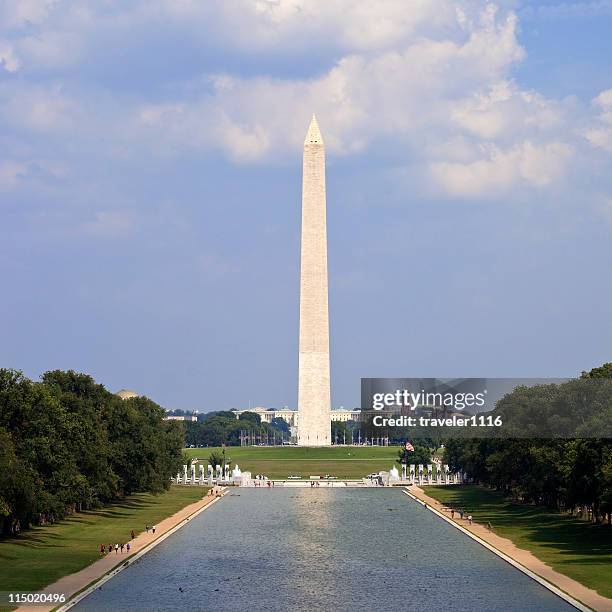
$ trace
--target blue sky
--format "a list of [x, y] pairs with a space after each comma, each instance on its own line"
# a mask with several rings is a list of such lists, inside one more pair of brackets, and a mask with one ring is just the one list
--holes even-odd
[[327, 144], [332, 388], [334, 406], [357, 406], [360, 377], [569, 377], [612, 358], [612, 172], [612, 2], [387, 0], [370, 3], [343, 0], [79, 1], [24, 0], [0, 3], [0, 268], [2, 277], [0, 365], [20, 369], [35, 379], [48, 368], [71, 368], [90, 373], [110, 389], [133, 388], [169, 408], [211, 410], [252, 405], [279, 406], [296, 404], [301, 145], [311, 112], [316, 111]]

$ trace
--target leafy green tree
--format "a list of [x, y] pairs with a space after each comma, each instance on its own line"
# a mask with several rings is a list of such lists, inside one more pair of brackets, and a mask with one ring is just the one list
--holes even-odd
[[284, 418], [280, 417], [274, 417], [271, 422], [272, 427], [282, 434], [289, 434], [290, 430], [290, 426]]
[[346, 422], [338, 421], [333, 421], [331, 424], [331, 439], [334, 444], [337, 440], [338, 445], [344, 443], [345, 436], [350, 443], [350, 433], [347, 426]]
[[239, 417], [239, 421], [245, 422], [250, 424], [253, 426], [259, 426], [261, 423], [261, 418], [259, 414], [252, 412], [247, 412], [242, 413]]
[[34, 383], [15, 370], [0, 369], [0, 517], [3, 533], [15, 532], [15, 528], [54, 521], [70, 513], [98, 505], [137, 491], [160, 491], [168, 487], [180, 464], [184, 433], [181, 424], [164, 420], [165, 411], [152, 401], [142, 397], [123, 400], [108, 391], [87, 375], [74, 372], [55, 371], [44, 374], [41, 382]]
[[432, 452], [426, 447], [414, 444], [414, 451], [407, 451], [403, 445], [398, 452], [398, 459], [400, 464], [414, 464], [416, 465], [421, 464], [426, 465], [432, 463]]
[[209, 455], [208, 462], [214, 469], [218, 465], [222, 467], [227, 464], [227, 465], [231, 465], [231, 461], [230, 457], [223, 453], [224, 452], [214, 451]]
[[[493, 413], [502, 415], [510, 437], [502, 439], [450, 439], [446, 441], [444, 459], [453, 470], [462, 469], [475, 481], [501, 489], [518, 500], [559, 509], [589, 511], [597, 523], [604, 517], [612, 524], [612, 441], [609, 434], [612, 417], [612, 391], [611, 364], [607, 363], [576, 379], [557, 385], [541, 385], [529, 388], [519, 387], [499, 401]], [[549, 432], [549, 438], [538, 437], [542, 432]], [[589, 438], [578, 437], [589, 434]]]
[[582, 372], [581, 378], [605, 378], [612, 379], [612, 362], [606, 362], [602, 366], [591, 369], [589, 372]]

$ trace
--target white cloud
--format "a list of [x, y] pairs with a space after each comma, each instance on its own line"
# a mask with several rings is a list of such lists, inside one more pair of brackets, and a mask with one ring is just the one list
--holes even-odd
[[[0, 86], [0, 120], [25, 131], [69, 134], [89, 143], [107, 143], [109, 157], [187, 154], [217, 150], [236, 163], [253, 163], [297, 156], [311, 112], [317, 112], [330, 155], [350, 155], [378, 148], [393, 156], [395, 167], [431, 168], [428, 175], [451, 194], [475, 195], [524, 187], [540, 189], [557, 181], [575, 151], [580, 122], [569, 105], [523, 88], [512, 79], [513, 67], [527, 57], [517, 38], [518, 19], [507, 3], [484, 0], [380, 0], [374, 3], [339, 0], [209, 0], [144, 0], [131, 3], [96, 3], [32, 2], [10, 15], [13, 69], [48, 71], [65, 70], [100, 53], [112, 40], [112, 49], [133, 55], [133, 41], [151, 45], [160, 26], [191, 50], [211, 43], [251, 66], [248, 76], [227, 69], [219, 74], [192, 74], [181, 82], [157, 81], [154, 96], [120, 85], [108, 95], [79, 78], [72, 80], [69, 94], [59, 79], [45, 79], [45, 85], [25, 81], [11, 87]], [[603, 94], [595, 103], [599, 116], [586, 135], [592, 144], [609, 151], [612, 146], [611, 106]], [[287, 54], [306, 72], [294, 77], [285, 70], [275, 74], [275, 62]], [[136, 60], [148, 65], [158, 57], [141, 50]], [[316, 73], [308, 73], [313, 48], [317, 50]]]
[[12, 44], [5, 40], [0, 40], [0, 67], [10, 73], [16, 72], [20, 67], [21, 63], [15, 53], [15, 50]]
[[548, 100], [537, 92], [520, 90], [515, 83], [508, 81], [493, 82], [488, 91], [474, 93], [470, 97], [455, 104], [452, 113], [452, 118], [458, 126], [483, 139], [494, 139], [510, 136], [516, 138], [518, 134], [536, 133], [556, 128], [563, 123], [563, 111], [558, 103]]
[[[461, 196], [487, 194], [493, 190], [506, 191], [521, 185], [542, 188], [560, 177], [572, 153], [572, 147], [558, 139], [567, 120], [562, 105], [534, 91], [522, 90], [506, 77], [511, 67], [525, 55], [516, 38], [516, 17], [487, 3], [479, 13], [452, 10], [455, 29], [463, 31], [463, 40], [442, 37], [406, 37], [402, 48], [347, 54], [320, 77], [297, 79], [245, 78], [221, 75], [211, 79], [212, 91], [194, 101], [148, 105], [140, 110], [140, 122], [159, 138], [159, 147], [217, 146], [231, 158], [242, 162], [281, 156], [292, 150], [297, 155], [311, 111], [317, 111], [329, 152], [342, 156], [360, 151], [381, 141], [410, 152], [411, 163], [428, 166], [435, 183], [451, 194]], [[305, 8], [302, 1], [262, 4], [269, 17], [281, 23], [297, 18]]]
[[21, 82], [17, 84], [6, 83], [0, 86], [0, 116], [14, 128], [19, 127], [29, 130], [47, 132], [60, 131], [69, 129], [77, 119], [78, 103], [65, 93], [61, 85], [50, 85], [40, 86]]
[[[240, 160], [262, 158], [271, 154], [282, 155], [289, 149], [295, 151], [300, 146], [309, 116], [314, 110], [320, 116], [329, 150], [334, 153], [345, 154], [363, 150], [372, 141], [382, 138], [408, 139], [428, 126], [444, 124], [448, 127], [449, 106], [475, 86], [494, 84], [524, 55], [515, 35], [516, 23], [512, 14], [501, 14], [488, 5], [474, 21], [468, 21], [464, 14], [453, 11], [456, 26], [464, 32], [463, 41], [418, 37], [397, 50], [345, 55], [320, 77], [299, 79], [241, 78], [222, 74], [211, 81], [213, 92], [195, 101], [145, 105], [138, 114], [143, 122], [151, 124], [176, 147], [182, 138], [186, 147], [201, 139], [202, 117], [206, 117], [205, 143], [211, 144], [211, 138], [232, 157]], [[526, 93], [521, 99], [522, 106], [535, 106], [542, 101], [535, 97], [530, 101]], [[468, 108], [463, 108], [464, 122], [468, 123]]]
[[571, 148], [564, 143], [554, 142], [537, 146], [528, 140], [508, 150], [502, 150], [491, 146], [488, 151], [483, 151], [484, 157], [467, 163], [447, 162], [435, 162], [430, 165], [430, 170], [433, 181], [450, 195], [461, 197], [473, 197], [481, 195], [495, 195], [505, 191], [515, 184], [520, 183], [540, 188], [545, 187], [562, 176], [572, 153]]
[[69, 172], [68, 166], [59, 160], [37, 157], [35, 158], [11, 159], [0, 159], [0, 191], [4, 191], [15, 190], [24, 185], [38, 188], [45, 185], [49, 181], [55, 182], [64, 180], [68, 176]]
[[78, 61], [82, 41], [80, 36], [72, 32], [67, 32], [59, 30], [50, 30], [33, 35], [25, 36], [18, 42], [18, 52], [24, 63], [35, 66], [39, 69], [51, 69], [64, 68]]
[[612, 153], [612, 89], [608, 89], [600, 93], [593, 101], [593, 105], [598, 109], [599, 113], [593, 127], [587, 130], [585, 134], [587, 139], [593, 146], [601, 148]]
[[25, 26], [40, 24], [46, 20], [54, 5], [58, 5], [58, 0], [0, 0], [0, 22], [7, 28], [21, 28]]
[[272, 38], [273, 30], [285, 36], [296, 37], [306, 36], [319, 38], [323, 35], [332, 35], [345, 49], [377, 50], [393, 48], [412, 38], [425, 27], [430, 33], [433, 29], [456, 26], [455, 10], [451, 1], [412, 0], [408, 11], [404, 0], [379, 0], [375, 3], [365, 2], [356, 2], [348, 3], [343, 0], [259, 0], [254, 3], [243, 2], [243, 8], [247, 10], [254, 6], [256, 13], [265, 19], [259, 20], [261, 26], [267, 34], [264, 38]]

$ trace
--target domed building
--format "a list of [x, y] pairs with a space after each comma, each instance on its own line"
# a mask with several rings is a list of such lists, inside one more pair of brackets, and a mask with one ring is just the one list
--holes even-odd
[[115, 394], [123, 400], [124, 400], [132, 398], [140, 396], [139, 395], [139, 394], [132, 390], [124, 389], [122, 389]]

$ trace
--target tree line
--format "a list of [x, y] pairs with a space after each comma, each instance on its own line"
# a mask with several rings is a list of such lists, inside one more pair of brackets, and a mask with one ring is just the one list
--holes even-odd
[[77, 511], [93, 508], [137, 492], [161, 492], [170, 486], [170, 477], [176, 473], [182, 463], [184, 429], [181, 423], [164, 420], [165, 410], [146, 397], [137, 397], [124, 400], [106, 390], [90, 376], [72, 371], [51, 371], [44, 374], [39, 382], [32, 382], [19, 371], [0, 368], [0, 523], [3, 534], [15, 533], [28, 526], [52, 522]]
[[239, 446], [241, 442], [240, 438], [242, 433], [248, 432], [251, 445], [256, 440], [272, 442], [274, 439], [278, 442], [289, 439], [289, 426], [285, 420], [279, 417], [274, 418], [271, 423], [263, 422], [259, 414], [252, 412], [243, 412], [237, 420], [235, 412], [230, 411], [218, 411], [199, 415], [197, 422], [185, 422], [185, 445], [197, 447], [218, 446], [225, 444], [232, 446]]
[[[549, 423], [563, 423], [568, 417], [568, 410], [574, 410], [576, 403], [570, 399], [579, 396], [587, 400], [589, 412], [588, 419], [590, 424], [600, 420], [602, 436], [606, 436], [612, 417], [612, 362], [583, 373], [581, 378], [558, 385], [542, 385], [530, 388], [518, 388], [500, 400], [494, 412], [502, 414], [508, 423], [510, 435], [515, 432], [518, 436], [499, 439], [446, 439], [444, 459], [454, 470], [463, 470], [473, 481], [496, 488], [521, 501], [586, 514], [596, 522], [605, 520], [612, 523], [612, 441], [611, 437], [533, 438], [525, 437], [525, 428], [538, 419], [545, 430]], [[590, 382], [594, 379], [609, 379], [594, 387]]]

